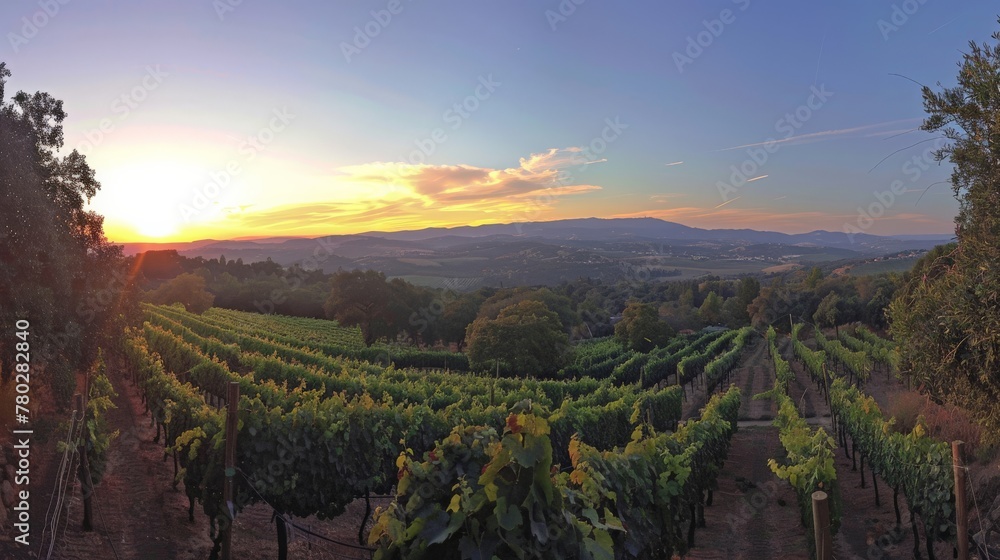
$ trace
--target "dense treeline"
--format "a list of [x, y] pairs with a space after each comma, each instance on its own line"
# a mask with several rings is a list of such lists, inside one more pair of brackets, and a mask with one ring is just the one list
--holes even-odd
[[8, 102], [4, 95], [5, 79], [11, 75], [4, 63], [0, 63], [0, 244], [0, 371], [6, 380], [14, 371], [15, 327], [18, 321], [27, 321], [30, 353], [32, 365], [45, 367], [44, 379], [51, 384], [59, 406], [66, 406], [76, 385], [75, 371], [87, 368], [97, 357], [97, 347], [110, 343], [138, 310], [132, 281], [120, 246], [110, 245], [103, 233], [103, 217], [84, 208], [101, 187], [82, 153], [59, 154], [63, 144], [63, 122], [66, 117], [62, 102], [45, 93], [16, 93]]
[[[643, 318], [635, 343], [648, 339], [657, 347], [669, 339], [672, 332], [717, 325], [735, 328], [750, 325], [763, 329], [772, 324], [785, 331], [789, 316], [829, 326], [858, 320], [877, 327], [885, 327], [884, 309], [894, 295], [900, 282], [898, 275], [868, 276], [826, 276], [817, 268], [762, 278], [723, 279], [715, 277], [685, 281], [611, 283], [585, 278], [548, 287], [483, 288], [469, 293], [422, 287], [369, 270], [341, 271], [330, 275], [317, 271], [307, 272], [296, 266], [285, 268], [271, 261], [245, 263], [240, 260], [186, 258], [171, 250], [140, 254], [138, 268], [147, 282], [149, 301], [166, 304], [180, 301], [196, 313], [212, 305], [246, 311], [331, 319], [360, 327], [367, 345], [379, 340], [421, 345], [454, 344], [459, 352], [467, 346], [470, 332], [497, 333], [491, 325], [513, 313], [513, 307], [527, 300], [538, 302], [557, 316], [559, 328], [574, 340], [616, 335], [615, 323], [633, 316]], [[486, 361], [494, 359], [496, 353], [485, 352]], [[618, 328], [618, 336], [629, 337]]]

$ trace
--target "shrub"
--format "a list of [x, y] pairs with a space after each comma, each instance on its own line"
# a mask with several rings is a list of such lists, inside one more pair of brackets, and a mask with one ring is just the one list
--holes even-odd
[[919, 420], [924, 425], [929, 436], [939, 440], [949, 442], [959, 440], [965, 442], [966, 460], [976, 457], [982, 436], [982, 428], [970, 419], [969, 415], [962, 409], [950, 404], [940, 405], [932, 401], [928, 397], [912, 391], [905, 391], [890, 397], [887, 412], [889, 417], [897, 419], [893, 429], [901, 433], [909, 433]]

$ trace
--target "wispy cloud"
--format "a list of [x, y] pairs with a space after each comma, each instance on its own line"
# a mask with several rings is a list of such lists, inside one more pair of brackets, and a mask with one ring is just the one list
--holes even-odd
[[827, 130], [804, 134], [796, 135], [787, 138], [777, 139], [773, 139], [729, 147], [710, 151], [713, 152], [720, 152], [760, 146], [768, 144], [800, 144], [811, 143], [855, 135], [859, 133], [876, 129], [890, 125], [897, 125], [902, 123], [919, 121], [921, 119], [904, 119], [900, 120], [848, 128]]
[[684, 161], [675, 161], [677, 162], [667, 163], [664, 165], [668, 167], [673, 166], [680, 165], [684, 163]]
[[323, 227], [340, 230], [381, 229], [486, 223], [523, 219], [527, 216], [543, 220], [559, 199], [600, 190], [601, 186], [572, 182], [567, 169], [585, 163], [575, 155], [580, 149], [554, 149], [520, 158], [517, 166], [500, 169], [463, 165], [417, 165], [395, 162], [375, 162], [341, 167], [331, 179], [331, 189], [339, 193], [326, 201], [277, 207], [229, 215], [234, 226], [275, 229], [303, 233]]
[[713, 209], [717, 209], [727, 205], [733, 202], [742, 198], [742, 196], [740, 196], [726, 201], [720, 204], [713, 207]]
[[650, 196], [650, 201], [658, 203], [664, 203], [674, 199], [686, 196], [684, 193], [666, 193], [664, 194], [658, 194]]
[[766, 175], [761, 175], [747, 180], [746, 182], [748, 183], [760, 180], [769, 177], [769, 175], [765, 174]]
[[[920, 131], [919, 127], [912, 127], [914, 128], [888, 130], [869, 133], [864, 135], [864, 137], [886, 137], [886, 139], [907, 134], [910, 133]], [[919, 121], [921, 119], [914, 119], [915, 121]]]
[[962, 14], [959, 14], [943, 24], [937, 27], [928, 33], [928, 35], [932, 34], [945, 27], [949, 25], [960, 18]]

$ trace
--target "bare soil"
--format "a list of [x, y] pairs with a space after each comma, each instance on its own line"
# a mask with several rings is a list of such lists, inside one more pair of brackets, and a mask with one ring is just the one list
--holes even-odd
[[801, 524], [799, 510], [794, 492], [789, 485], [777, 479], [767, 465], [767, 460], [782, 453], [777, 430], [772, 427], [741, 428], [734, 436], [728, 459], [718, 479], [719, 489], [714, 494], [712, 507], [705, 507], [706, 528], [696, 530], [695, 546], [685, 558], [712, 560], [754, 560], [774, 558], [805, 560], [809, 558], [806, 534]]

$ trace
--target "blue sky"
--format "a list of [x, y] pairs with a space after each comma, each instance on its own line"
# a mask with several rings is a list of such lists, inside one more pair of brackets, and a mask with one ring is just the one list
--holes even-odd
[[183, 1], [8, 1], [0, 8], [1, 58], [13, 73], [7, 92], [44, 90], [67, 102], [66, 145], [87, 155], [104, 187], [92, 206], [107, 216], [106, 229], [114, 241], [176, 240], [272, 235], [309, 235], [577, 217], [652, 216], [700, 227], [747, 227], [792, 232], [820, 229], [888, 234], [950, 232], [957, 205], [948, 184], [949, 167], [926, 161], [934, 137], [915, 129], [924, 116], [918, 83], [951, 85], [968, 40], [989, 41], [1000, 7], [984, 1], [815, 2], [723, 0], [696, 3], [518, 0], [499, 2], [187, 0]]

